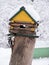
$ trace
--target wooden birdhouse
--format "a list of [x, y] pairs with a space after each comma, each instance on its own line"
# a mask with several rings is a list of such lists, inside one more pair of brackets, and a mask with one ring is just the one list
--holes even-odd
[[12, 32], [14, 33], [18, 33], [19, 30], [22, 34], [22, 31], [25, 31], [23, 32], [28, 31], [27, 35], [29, 32], [29, 31], [33, 33], [35, 32], [35, 30], [38, 26], [38, 24], [35, 20], [29, 13], [25, 8], [24, 6], [22, 7], [21, 7], [19, 11], [12, 17], [10, 19], [11, 22], [9, 23], [11, 27], [10, 26], [10, 31], [11, 33], [14, 28], [16, 30]]

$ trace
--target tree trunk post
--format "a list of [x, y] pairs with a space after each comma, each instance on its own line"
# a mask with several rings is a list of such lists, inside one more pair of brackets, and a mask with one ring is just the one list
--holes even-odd
[[33, 52], [35, 44], [35, 40], [36, 42], [35, 38], [24, 37], [20, 36], [16, 36], [15, 39], [15, 41], [12, 51], [10, 63], [9, 65], [31, 65], [33, 56]]

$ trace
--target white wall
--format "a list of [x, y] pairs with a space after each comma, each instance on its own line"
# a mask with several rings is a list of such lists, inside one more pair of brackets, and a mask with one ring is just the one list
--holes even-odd
[[49, 41], [48, 41], [36, 40], [35, 48], [44, 48], [49, 47]]

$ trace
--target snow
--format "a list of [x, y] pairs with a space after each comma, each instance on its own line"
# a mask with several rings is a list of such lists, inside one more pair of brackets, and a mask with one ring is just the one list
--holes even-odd
[[33, 58], [32, 65], [49, 65], [49, 58], [43, 58], [39, 59], [34, 59]]
[[[9, 23], [9, 18], [11, 18], [16, 13], [16, 11], [18, 11], [20, 9], [18, 8], [19, 6], [21, 7], [23, 5], [26, 7], [26, 10], [33, 16], [33, 14], [35, 19], [38, 20], [38, 18], [40, 19], [39, 16], [41, 17], [41, 21], [39, 22], [40, 25], [39, 25], [39, 27], [38, 27], [38, 32], [37, 32], [37, 35], [39, 35], [38, 41], [37, 41], [38, 43], [36, 43], [36, 45], [39, 45], [39, 41], [41, 42], [41, 41], [43, 41], [43, 44], [42, 45], [43, 45], [43, 47], [45, 46], [46, 47], [47, 45], [49, 46], [49, 30], [48, 29], [49, 29], [49, 15], [48, 15], [49, 14], [49, 1], [48, 0], [34, 0], [34, 2], [31, 1], [31, 0], [0, 0], [0, 47], [9, 47], [9, 44], [8, 44], [8, 38], [6, 34], [10, 33], [8, 31], [9, 30], [9, 26], [8, 23]], [[36, 12], [38, 12], [39, 14], [38, 16], [37, 13], [36, 14], [37, 15], [37, 19], [36, 19], [36, 17], [33, 12], [35, 12], [33, 9], [33, 8], [36, 10]], [[41, 43], [40, 43], [40, 46], [41, 46]], [[25, 5], [27, 4], [28, 6]], [[45, 45], [44, 45], [45, 42]], [[5, 40], [7, 40], [5, 41]], [[21, 5], [21, 6], [20, 6]], [[30, 11], [30, 12], [29, 11]]]
[[[10, 47], [8, 43], [8, 38], [6, 34], [10, 33], [8, 31], [9, 30], [9, 26], [8, 23], [9, 23], [9, 18], [12, 17], [16, 13], [16, 11], [18, 11], [19, 9], [18, 7], [19, 7], [19, 5], [21, 5], [20, 7], [22, 6], [22, 4], [25, 5], [27, 11], [33, 16], [33, 14], [35, 19], [36, 19], [36, 22], [38, 20], [38, 17], [40, 19], [39, 16], [41, 17], [41, 21], [39, 22], [40, 25], [39, 25], [39, 27], [38, 27], [38, 32], [37, 32], [37, 35], [41, 36], [37, 39], [36, 44], [35, 46], [36, 48], [40, 48], [40, 47], [49, 47], [49, 30], [48, 30], [49, 29], [49, 15], [48, 14], [49, 14], [49, 0], [34, 0], [34, 2], [31, 1], [31, 0], [0, 0], [0, 47], [4, 47], [4, 48], [0, 48], [0, 65], [9, 65], [10, 57], [11, 57], [11, 49], [6, 47]], [[39, 58], [39, 59], [33, 59], [33, 61], [32, 61], [32, 65], [49, 65], [49, 58]], [[36, 12], [38, 12], [40, 14], [37, 16], [37, 19], [36, 19], [36, 16], [34, 15], [34, 13], [32, 13], [32, 11], [34, 12], [33, 8], [36, 10]], [[26, 3], [28, 6], [26, 6]], [[36, 13], [36, 15], [38, 14]], [[30, 6], [28, 7], [28, 6]], [[27, 8], [29, 8], [27, 9]], [[28, 10], [28, 9], [30, 9]], [[39, 43], [41, 43], [39, 44]], [[30, 11], [30, 12], [29, 12]]]
[[10, 54], [11, 50], [10, 49], [6, 49], [0, 48], [0, 65], [9, 65], [10, 57], [10, 56], [11, 52]]
[[[4, 48], [0, 48], [0, 65], [9, 65], [11, 54], [11, 49], [9, 47], [8, 49]], [[49, 65], [49, 58], [41, 58], [37, 59], [33, 59], [32, 61], [32, 65]]]

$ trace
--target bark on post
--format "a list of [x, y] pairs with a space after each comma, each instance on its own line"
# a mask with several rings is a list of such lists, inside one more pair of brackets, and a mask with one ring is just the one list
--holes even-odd
[[11, 51], [13, 51], [11, 55], [11, 57], [10, 64], [8, 65], [31, 65], [32, 62], [33, 52], [35, 44], [35, 38], [31, 38], [27, 37], [26, 37], [19, 36], [15, 37], [15, 43], [13, 47], [13, 50]]

